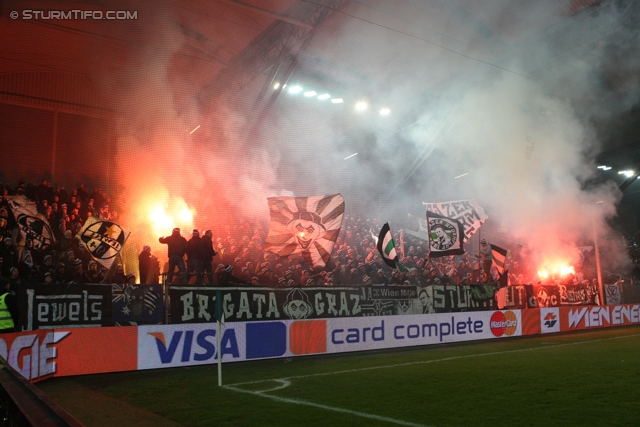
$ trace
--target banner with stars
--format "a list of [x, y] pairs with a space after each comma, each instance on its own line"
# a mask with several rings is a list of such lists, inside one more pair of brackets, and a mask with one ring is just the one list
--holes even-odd
[[112, 284], [112, 310], [114, 324], [122, 326], [148, 324], [158, 324], [162, 323], [164, 310], [162, 285], [158, 284], [142, 284], [138, 285], [130, 284]]
[[77, 234], [76, 237], [92, 256], [96, 262], [98, 262], [109, 270], [123, 247], [127, 239], [128, 235], [119, 225], [111, 221], [99, 220], [94, 217], [89, 217], [82, 228]]

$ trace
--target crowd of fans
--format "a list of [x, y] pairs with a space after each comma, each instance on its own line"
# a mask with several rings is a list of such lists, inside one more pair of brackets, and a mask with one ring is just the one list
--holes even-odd
[[[237, 225], [223, 225], [214, 230], [207, 230], [201, 238], [199, 230], [192, 230], [189, 240], [181, 236], [179, 228], [174, 230], [172, 236], [160, 238], [160, 242], [168, 244], [169, 261], [165, 267], [165, 272], [175, 271], [168, 279], [171, 283], [180, 283], [232, 285], [250, 285], [270, 287], [315, 286], [354, 286], [372, 284], [403, 285], [458, 284], [483, 284], [497, 282], [500, 274], [494, 265], [487, 275], [478, 258], [470, 254], [432, 259], [428, 257], [427, 242], [416, 238], [406, 240], [404, 246], [398, 250], [404, 254], [400, 260], [406, 271], [390, 268], [382, 259], [376, 247], [376, 236], [380, 229], [380, 221], [347, 215], [329, 261], [324, 267], [311, 268], [297, 258], [283, 258], [264, 250], [264, 242], [268, 231], [263, 225], [253, 225], [248, 222]], [[509, 260], [507, 266], [513, 273], [509, 276], [511, 284], [525, 283], [518, 263]], [[166, 239], [183, 240], [180, 246]], [[393, 240], [400, 242], [398, 232]], [[212, 265], [211, 271], [202, 266]], [[187, 254], [185, 263], [181, 254]], [[211, 240], [212, 235], [220, 236]]]
[[[500, 278], [500, 272], [494, 266], [487, 272], [478, 257], [468, 254], [433, 259], [428, 257], [427, 242], [405, 234], [401, 240], [398, 231], [394, 237], [404, 270], [391, 269], [382, 259], [376, 247], [376, 237], [381, 227], [379, 220], [346, 215], [339, 235], [330, 258], [325, 266], [313, 268], [298, 259], [283, 258], [264, 250], [269, 225], [253, 224], [247, 221], [234, 224], [212, 224], [210, 231], [189, 230], [189, 239], [184, 238], [179, 229], [174, 229], [172, 235], [158, 240], [168, 246], [168, 260], [164, 267], [164, 276], [168, 283], [201, 285], [286, 287], [299, 286], [353, 286], [372, 284], [405, 285], [456, 284], [477, 284], [496, 283]], [[0, 247], [0, 274], [11, 282], [12, 289], [26, 282], [47, 283], [105, 283], [136, 283], [136, 276], [125, 273], [122, 264], [117, 264], [111, 272], [97, 263], [75, 237], [88, 217], [118, 221], [118, 213], [109, 209], [110, 198], [102, 189], [94, 188], [90, 193], [83, 184], [69, 192], [61, 187], [53, 188], [46, 179], [38, 185], [21, 183], [15, 188], [0, 185], [0, 235], [3, 241]], [[20, 239], [17, 226], [9, 205], [8, 196], [22, 194], [37, 204], [39, 212], [46, 216], [56, 238], [56, 243], [43, 251], [31, 251]], [[139, 256], [140, 283], [158, 283], [162, 280], [158, 260], [151, 254], [150, 246], [144, 246]], [[530, 283], [534, 278], [515, 261], [508, 258], [506, 268], [509, 272], [509, 285]], [[570, 275], [561, 280], [576, 284], [576, 277]]]
[[[81, 184], [78, 188], [68, 191], [63, 187], [53, 188], [48, 180], [44, 180], [38, 185], [21, 182], [14, 188], [0, 183], [0, 236], [2, 240], [0, 247], [0, 275], [11, 283], [11, 289], [14, 290], [24, 283], [102, 283], [108, 274], [108, 270], [97, 263], [86, 250], [74, 237], [89, 216], [93, 216], [100, 219], [117, 220], [117, 212], [109, 210], [110, 197], [101, 189], [96, 187], [90, 192]], [[47, 219], [55, 238], [55, 243], [41, 250], [31, 250], [28, 242], [23, 241], [9, 202], [10, 196], [23, 195], [28, 199], [36, 203], [37, 211]], [[135, 281], [135, 277], [124, 277], [123, 269], [120, 265], [109, 280], [117, 282]]]

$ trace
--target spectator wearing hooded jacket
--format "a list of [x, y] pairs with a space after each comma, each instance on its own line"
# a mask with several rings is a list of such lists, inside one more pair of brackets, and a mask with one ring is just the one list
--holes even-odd
[[204, 249], [203, 244], [197, 229], [192, 230], [192, 237], [187, 243], [186, 252], [187, 258], [188, 273], [195, 273], [195, 285], [202, 285]]
[[151, 254], [151, 250], [150, 246], [146, 245], [142, 247], [143, 249], [138, 258], [139, 262], [140, 282], [145, 284], [150, 283], [157, 283], [157, 277], [154, 277], [153, 270], [154, 264], [157, 264], [157, 258]]
[[184, 256], [186, 252], [187, 242], [185, 238], [181, 236], [179, 228], [174, 228], [171, 235], [167, 237], [160, 237], [159, 242], [163, 244], [167, 244], [168, 250], [169, 265], [168, 272], [168, 280], [171, 284], [176, 267], [177, 267], [182, 277], [182, 284], [185, 285], [188, 283], [188, 278], [184, 261]]
[[212, 235], [213, 235], [211, 230], [206, 230], [204, 234], [201, 239], [203, 248], [203, 271], [206, 276], [208, 285], [213, 285], [213, 257], [217, 255], [217, 251], [213, 248]]

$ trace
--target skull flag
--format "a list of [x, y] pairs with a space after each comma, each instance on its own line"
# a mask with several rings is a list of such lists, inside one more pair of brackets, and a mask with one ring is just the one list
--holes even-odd
[[293, 258], [300, 258], [307, 264], [313, 267], [324, 267], [328, 261], [341, 228], [345, 206], [343, 197], [339, 194], [330, 195], [301, 197], [271, 197], [267, 199], [271, 218], [268, 236], [265, 241], [264, 249], [282, 257]]

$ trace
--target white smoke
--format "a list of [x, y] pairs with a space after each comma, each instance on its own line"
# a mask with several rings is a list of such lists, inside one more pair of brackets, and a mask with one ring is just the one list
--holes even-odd
[[[189, 41], [172, 18], [175, 11], [153, 7], [136, 26], [129, 66], [102, 79], [113, 84], [123, 119], [118, 130], [119, 175], [134, 198], [159, 197], [163, 204], [178, 196], [195, 210], [194, 226], [210, 227], [212, 221], [267, 220], [266, 198], [286, 189], [297, 196], [343, 193], [348, 213], [404, 221], [407, 211], [422, 216], [422, 203], [474, 198], [484, 207], [494, 226], [507, 230], [509, 237], [541, 253], [548, 250], [558, 252], [592, 239], [594, 223], [600, 234], [609, 233], [605, 220], [613, 215], [620, 195], [611, 187], [586, 188], [585, 183], [597, 171], [591, 159], [600, 146], [595, 131], [588, 125], [590, 117], [603, 111], [576, 111], [571, 95], [597, 96], [602, 90], [591, 76], [603, 66], [600, 59], [570, 67], [539, 34], [552, 23], [558, 26], [568, 2], [520, 2], [516, 9], [511, 3], [493, 2], [481, 10], [472, 2], [463, 6], [477, 10], [467, 16], [450, 5], [371, 2], [350, 2], [343, 13], [334, 13], [317, 30], [312, 43], [302, 55], [299, 67], [287, 83], [333, 92], [345, 99], [344, 105], [292, 96], [283, 90], [252, 140], [246, 139], [257, 115], [251, 106], [262, 85], [261, 79], [234, 95], [242, 100], [228, 104], [229, 95], [219, 98], [211, 108], [201, 108], [197, 101], [207, 77], [194, 84], [190, 70], [175, 65]], [[361, 115], [353, 111], [353, 103], [360, 98], [370, 101], [370, 112]], [[310, 78], [312, 66], [321, 62], [325, 64], [322, 77]], [[382, 118], [376, 111], [383, 106], [391, 107], [391, 115]], [[143, 239], [156, 238], [147, 232]]]

